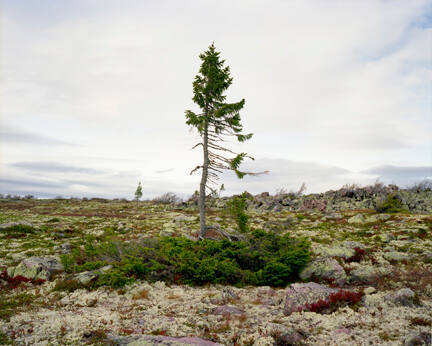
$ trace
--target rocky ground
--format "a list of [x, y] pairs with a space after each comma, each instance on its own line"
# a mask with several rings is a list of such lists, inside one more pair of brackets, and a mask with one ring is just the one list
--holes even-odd
[[[97, 344], [166, 345], [295, 345], [430, 345], [432, 328], [432, 205], [430, 192], [401, 194], [410, 213], [384, 214], [365, 208], [374, 204], [366, 197], [337, 197], [346, 204], [325, 201], [317, 195], [310, 197], [260, 195], [249, 201], [250, 227], [308, 237], [311, 241], [312, 261], [300, 274], [302, 281], [283, 288], [259, 287], [232, 287], [217, 285], [194, 287], [139, 281], [120, 289], [103, 287], [96, 290], [79, 289], [72, 291], [55, 289], [66, 277], [59, 256], [81, 245], [86, 234], [100, 235], [108, 230], [115, 233], [119, 239], [132, 242], [151, 236], [185, 236], [194, 239], [199, 228], [198, 211], [193, 203], [170, 205], [141, 202], [93, 200], [34, 200], [0, 201], [0, 268], [3, 273], [0, 279], [0, 344], [33, 345]], [[208, 213], [209, 222], [229, 231], [235, 228], [234, 220], [224, 210], [224, 200], [214, 199]], [[357, 293], [360, 302], [326, 307], [326, 302], [333, 299], [354, 299]], [[76, 276], [76, 280], [91, 280], [98, 272], [88, 271]], [[14, 233], [12, 225], [25, 224], [31, 231]], [[13, 277], [26, 277], [28, 282], [14, 282]]]

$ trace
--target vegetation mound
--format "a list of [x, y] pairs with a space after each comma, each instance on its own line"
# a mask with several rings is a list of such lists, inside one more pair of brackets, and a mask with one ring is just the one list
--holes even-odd
[[108, 264], [112, 265], [113, 269], [100, 275], [91, 285], [95, 287], [106, 285], [114, 287], [121, 287], [138, 279], [144, 279], [150, 281], [157, 281], [162, 280], [169, 283], [181, 283], [193, 285], [201, 285], [209, 283], [228, 284], [239, 286], [258, 285], [283, 286], [298, 279], [298, 272], [308, 263], [310, 256], [309, 248], [311, 244], [305, 239], [295, 239], [286, 234], [282, 236], [256, 229], [247, 240], [232, 242], [226, 240], [220, 241], [211, 240], [193, 241], [184, 237], [148, 238], [139, 244], [120, 242], [111, 238], [98, 240], [94, 237], [88, 237], [84, 248], [75, 248], [71, 254], [61, 256], [66, 272], [73, 273], [97, 269]]

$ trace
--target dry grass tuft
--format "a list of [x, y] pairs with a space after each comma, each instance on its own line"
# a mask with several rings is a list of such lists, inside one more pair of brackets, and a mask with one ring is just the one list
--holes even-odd
[[133, 300], [148, 299], [149, 299], [149, 291], [145, 289], [142, 289], [142, 290], [135, 294], [132, 298]]

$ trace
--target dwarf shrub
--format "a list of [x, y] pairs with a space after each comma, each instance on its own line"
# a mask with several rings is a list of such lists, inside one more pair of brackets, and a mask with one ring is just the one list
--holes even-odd
[[[121, 287], [137, 279], [144, 279], [150, 281], [161, 280], [172, 283], [181, 283], [193, 285], [202, 285], [207, 283], [220, 284], [230, 284], [239, 286], [250, 285], [260, 285], [283, 286], [297, 279], [299, 271], [306, 265], [310, 258], [309, 249], [310, 243], [305, 239], [295, 239], [287, 235], [282, 236], [258, 230], [253, 232], [243, 241], [231, 242], [227, 240], [218, 241], [206, 239], [198, 242], [182, 237], [150, 238], [139, 244], [123, 243], [117, 241], [88, 239], [83, 252], [74, 252], [63, 259], [74, 272], [96, 269], [109, 263], [113, 266], [112, 270], [99, 276], [94, 286], [108, 285], [114, 287]], [[74, 265], [70, 263], [71, 258], [81, 262]]]
[[228, 210], [235, 220], [237, 224], [238, 228], [241, 233], [246, 233], [248, 230], [248, 222], [249, 218], [245, 211], [246, 209], [246, 193], [241, 194], [243, 195], [237, 196], [227, 202], [227, 206]]
[[379, 213], [393, 213], [406, 212], [407, 210], [403, 208], [403, 206], [402, 201], [397, 197], [398, 196], [394, 193], [388, 195], [386, 199], [382, 201], [377, 203], [375, 210]]

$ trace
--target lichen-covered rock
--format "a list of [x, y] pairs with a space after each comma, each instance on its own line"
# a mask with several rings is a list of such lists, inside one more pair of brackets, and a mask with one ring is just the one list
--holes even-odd
[[358, 214], [354, 216], [353, 216], [347, 220], [348, 223], [353, 224], [362, 224], [366, 222], [366, 221], [363, 215], [362, 214]]
[[306, 304], [311, 304], [321, 299], [327, 299], [329, 295], [337, 291], [337, 289], [328, 287], [324, 285], [319, 284], [312, 282], [308, 283], [296, 283], [292, 284], [287, 288], [285, 297], [284, 314], [286, 315], [290, 315], [294, 312], [301, 311]]
[[406, 346], [427, 346], [432, 345], [432, 334], [429, 332], [421, 332], [419, 333], [417, 332], [406, 338], [403, 345]]
[[364, 249], [365, 247], [362, 243], [355, 241], [346, 241], [342, 242], [342, 247], [348, 248], [351, 249], [356, 249], [356, 248], [360, 249]]
[[293, 330], [293, 331], [279, 335], [276, 339], [275, 343], [273, 344], [276, 346], [295, 345], [299, 345], [303, 341], [306, 339], [305, 335], [297, 331]]
[[329, 247], [323, 246], [317, 250], [317, 253], [322, 257], [337, 257], [345, 259], [347, 259], [355, 255], [355, 251], [354, 249], [340, 246]]
[[318, 258], [307, 265], [300, 273], [300, 278], [304, 280], [310, 279], [314, 278], [320, 280], [332, 280], [336, 282], [341, 284], [347, 282], [347, 276], [344, 270], [340, 264], [336, 260], [332, 258]]
[[24, 226], [35, 227], [29, 222], [24, 221], [20, 221], [18, 222], [9, 222], [1, 224], [0, 225], [0, 229], [4, 229], [7, 228], [14, 226], [22, 225]]
[[171, 346], [212, 346], [223, 345], [217, 343], [199, 338], [193, 337], [189, 337], [177, 338], [169, 336], [155, 335], [144, 335], [132, 341], [125, 344], [120, 342], [119, 345], [140, 346], [160, 345]]
[[378, 236], [381, 241], [385, 243], [388, 243], [394, 239], [394, 236], [391, 234], [385, 233], [381, 233], [383, 234], [379, 234]]
[[404, 288], [395, 292], [384, 297], [385, 300], [393, 303], [397, 305], [400, 305], [409, 307], [413, 307], [420, 304], [416, 301], [415, 297], [415, 293], [410, 289], [408, 288]]
[[88, 284], [90, 281], [94, 280], [99, 277], [99, 275], [108, 271], [112, 269], [112, 265], [108, 265], [99, 269], [91, 271], [80, 272], [74, 276], [74, 279], [84, 285]]
[[23, 260], [15, 269], [13, 272], [13, 276], [22, 276], [31, 279], [40, 279], [49, 280], [52, 274], [63, 270], [63, 266], [57, 257], [40, 257], [34, 256]]
[[173, 220], [174, 224], [175, 223], [194, 222], [195, 220], [196, 222], [197, 218], [198, 217], [194, 216], [180, 215], [173, 218]]
[[62, 244], [54, 247], [54, 250], [58, 251], [62, 254], [67, 254], [71, 253], [72, 249], [72, 247], [70, 243], [66, 242]]
[[380, 274], [376, 267], [369, 265], [365, 265], [351, 271], [350, 274], [350, 282], [368, 283], [372, 282], [377, 275]]
[[383, 254], [384, 259], [391, 261], [397, 262], [406, 261], [410, 259], [410, 255], [406, 253], [394, 251], [390, 251], [392, 252], [387, 252]]

